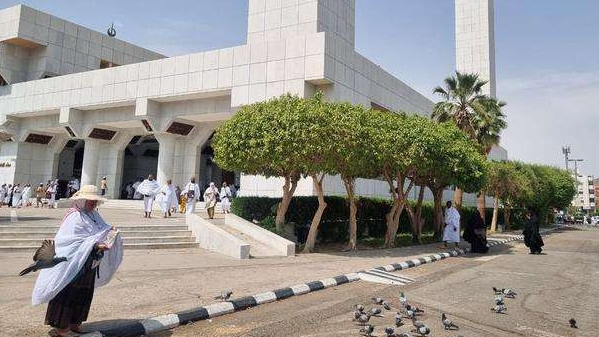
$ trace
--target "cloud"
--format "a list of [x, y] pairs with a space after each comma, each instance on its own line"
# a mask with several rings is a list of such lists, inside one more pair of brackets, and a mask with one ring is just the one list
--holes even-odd
[[599, 90], [599, 71], [577, 72], [566, 72], [544, 71], [525, 76], [502, 79], [498, 81], [498, 96], [503, 100], [507, 101], [508, 105], [505, 109], [509, 126], [502, 136], [502, 144], [509, 152], [510, 158], [533, 162], [550, 164], [563, 167], [564, 159], [560, 149], [564, 145], [571, 145], [573, 157], [579, 157], [584, 159], [580, 172], [589, 175], [599, 175], [599, 159], [597, 155], [596, 145], [599, 138], [599, 109], [595, 101]]

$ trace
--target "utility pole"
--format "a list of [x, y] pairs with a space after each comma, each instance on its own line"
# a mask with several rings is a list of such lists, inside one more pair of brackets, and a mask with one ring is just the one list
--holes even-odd
[[562, 146], [562, 151], [565, 157], [565, 163], [566, 171], [569, 171], [569, 164], [568, 166], [569, 160], [569, 154], [571, 153], [570, 146], [564, 146], [563, 148]]

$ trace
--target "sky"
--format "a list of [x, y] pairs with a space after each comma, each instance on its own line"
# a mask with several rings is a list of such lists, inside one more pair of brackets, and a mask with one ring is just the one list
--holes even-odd
[[[508, 150], [509, 158], [564, 167], [564, 158], [560, 148], [565, 145], [571, 145], [571, 158], [584, 159], [579, 168], [581, 174], [599, 176], [599, 159], [597, 145], [599, 138], [599, 105], [594, 101], [599, 94], [599, 0], [495, 0], [495, 21], [497, 96], [508, 104], [505, 108], [509, 128], [502, 134], [502, 146]], [[0, 8], [22, 3], [102, 32], [114, 21], [118, 38], [171, 56], [238, 45], [245, 43], [247, 20], [247, 0], [180, 0], [158, 1], [136, 0], [26, 0], [22, 1], [0, 0]], [[442, 83], [455, 69], [453, 0], [356, 0], [356, 50], [434, 101], [439, 99], [432, 95], [432, 88]]]

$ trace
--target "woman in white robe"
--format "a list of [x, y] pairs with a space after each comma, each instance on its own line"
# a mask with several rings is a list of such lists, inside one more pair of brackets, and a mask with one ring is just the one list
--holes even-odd
[[166, 184], [162, 186], [160, 192], [161, 196], [161, 200], [160, 204], [164, 217], [171, 216], [171, 210], [173, 203], [176, 198], [176, 194], [175, 189], [172, 183], [171, 179], [168, 179]]
[[218, 189], [212, 181], [209, 186], [204, 193], [203, 198], [204, 196], [205, 207], [208, 214], [209, 219], [213, 219], [214, 217], [215, 208], [218, 201], [219, 193]]
[[21, 206], [22, 200], [22, 190], [20, 186], [20, 184], [17, 184], [14, 189], [13, 192], [12, 208], [17, 208]]
[[147, 179], [140, 184], [138, 186], [136, 190], [139, 194], [143, 195], [145, 216], [143, 218], [151, 218], [151, 214], [153, 207], [153, 205], [156, 195], [159, 191], [160, 186], [158, 184], [154, 179], [154, 175], [149, 175]]
[[24, 207], [29, 206], [30, 204], [31, 188], [29, 184], [26, 184], [23, 190], [22, 199], [22, 203]]
[[460, 215], [458, 211], [452, 206], [452, 202], [448, 201], [446, 205], [445, 217], [444, 221], [445, 225], [443, 238], [444, 244], [446, 248], [448, 243], [455, 243], [455, 248], [459, 247], [460, 237]]
[[69, 336], [73, 333], [81, 333], [79, 327], [82, 322], [86, 321], [95, 289], [108, 283], [122, 262], [123, 254], [123, 242], [117, 230], [105, 222], [96, 210], [97, 204], [105, 200], [99, 196], [97, 187], [90, 185], [82, 187], [72, 198], [73, 206], [67, 213], [55, 237], [54, 243], [57, 257], [65, 257], [66, 261], [58, 264], [51, 268], [41, 270], [37, 279], [32, 296], [32, 305], [36, 306], [48, 302], [45, 324], [50, 325], [57, 329], [52, 332], [54, 336]]
[[229, 187], [226, 182], [223, 182], [220, 192], [220, 196], [221, 206], [223, 213], [230, 213], [230, 212], [232, 193]]
[[48, 204], [49, 208], [54, 208], [55, 206], [57, 190], [57, 184], [56, 184], [52, 181], [53, 182], [49, 182], [48, 187], [46, 190], [46, 195], [48, 200]]

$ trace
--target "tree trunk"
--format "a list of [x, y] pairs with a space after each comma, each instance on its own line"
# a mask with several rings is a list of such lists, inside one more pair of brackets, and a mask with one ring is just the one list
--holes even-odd
[[410, 222], [412, 229], [412, 242], [420, 244], [422, 243], [421, 239], [423, 224], [424, 226], [424, 220], [422, 217], [422, 207], [424, 194], [425, 190], [425, 186], [420, 186], [417, 202], [414, 209], [409, 211]]
[[443, 223], [442, 202], [443, 188], [436, 189], [430, 188], [433, 192], [434, 202], [434, 213], [435, 233], [434, 237], [438, 240], [441, 240], [443, 236]]
[[504, 226], [504, 230], [507, 230], [509, 227], [510, 221], [510, 217], [511, 209], [507, 205], [505, 206], [504, 207], [504, 222], [505, 222]]
[[496, 195], [494, 198], [494, 202], [493, 215], [491, 225], [491, 229], [489, 230], [493, 233], [496, 232], [497, 228], [498, 217], [499, 205], [499, 197]]
[[282, 231], [285, 223], [285, 217], [290, 203], [297, 185], [299, 178], [293, 175], [289, 175], [285, 177], [285, 183], [283, 187], [283, 197], [277, 208], [277, 212], [275, 220], [276, 227], [277, 231]]
[[456, 187], [455, 191], [454, 192], [454, 197], [453, 206], [459, 211], [461, 211], [463, 196], [463, 191], [459, 188]]
[[479, 193], [479, 195], [477, 197], [477, 209], [483, 220], [483, 223], [486, 219], [485, 220], [486, 202], [486, 195], [485, 190], [481, 190]]
[[356, 217], [357, 211], [357, 206], [355, 202], [355, 178], [343, 177], [344, 184], [346, 188], [349, 206], [349, 240], [347, 248], [345, 250], [347, 251], [356, 250], [357, 244], [357, 221]]
[[407, 201], [406, 194], [407, 196], [413, 185], [411, 181], [410, 183], [405, 192], [404, 193], [403, 187], [405, 183], [405, 178], [399, 174], [397, 177], [398, 184], [397, 191], [394, 190], [393, 181], [387, 178], [387, 180], [391, 187], [394, 200], [393, 206], [390, 211], [386, 216], [387, 226], [387, 230], [385, 236], [385, 241], [384, 248], [390, 248], [394, 247], [394, 242], [398, 231], [399, 225], [399, 220]]
[[311, 175], [317, 193], [318, 203], [318, 207], [313, 217], [303, 252], [304, 253], [309, 253], [313, 252], [320, 222], [323, 214], [327, 206], [324, 197], [324, 193], [322, 185], [324, 174], [321, 175], [320, 178], [315, 174]]

